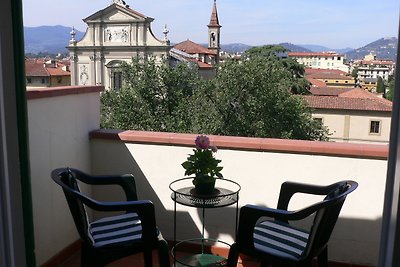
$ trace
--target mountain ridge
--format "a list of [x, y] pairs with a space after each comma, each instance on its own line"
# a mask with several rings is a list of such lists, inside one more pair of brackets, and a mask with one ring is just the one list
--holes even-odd
[[[24, 27], [25, 45], [25, 53], [30, 54], [46, 53], [55, 54], [59, 53], [64, 54], [68, 52], [66, 48], [71, 37], [70, 33], [73, 28], [60, 25], [56, 25], [53, 26]], [[348, 60], [361, 59], [366, 55], [370, 53], [376, 54], [378, 59], [390, 59], [395, 61], [397, 56], [397, 37], [383, 37], [362, 47], [354, 49], [349, 48], [333, 49], [324, 46], [313, 44], [293, 44], [289, 42], [286, 42], [278, 44], [288, 49], [293, 52], [311, 52], [334, 51], [338, 53], [345, 54]], [[241, 43], [224, 44], [220, 45], [222, 50], [231, 53], [242, 53], [254, 46]], [[84, 32], [75, 29], [76, 34], [75, 39], [79, 40], [84, 36]]]

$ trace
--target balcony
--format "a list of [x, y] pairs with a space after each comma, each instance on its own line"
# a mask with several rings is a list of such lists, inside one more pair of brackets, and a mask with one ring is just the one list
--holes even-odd
[[[55, 266], [79, 250], [78, 236], [62, 191], [50, 178], [50, 171], [57, 167], [70, 166], [95, 174], [133, 173], [142, 199], [151, 199], [155, 205], [158, 225], [166, 240], [173, 240], [173, 216], [174, 204], [170, 196], [169, 184], [174, 180], [183, 176], [183, 169], [180, 165], [191, 151], [195, 135], [187, 134], [108, 130], [99, 130], [100, 93], [104, 88], [97, 86], [85, 87], [63, 87], [28, 91], [28, 110], [30, 155], [36, 260], [38, 266]], [[327, 184], [344, 179], [351, 179], [359, 182], [359, 188], [347, 198], [329, 244], [329, 260], [340, 264], [331, 266], [377, 266], [379, 250], [387, 165], [388, 145], [354, 144], [254, 138], [211, 136], [212, 141], [219, 147], [218, 156], [222, 161], [224, 176], [241, 184], [239, 206], [249, 203], [276, 207], [280, 185], [286, 180], [317, 184]], [[206, 211], [206, 235], [232, 243], [234, 239], [235, 206], [219, 209]], [[178, 205], [177, 221], [180, 227], [178, 239], [191, 238], [201, 235], [201, 211]], [[96, 198], [104, 200], [118, 200], [119, 191], [115, 188], [83, 188]], [[295, 199], [293, 209], [302, 206], [313, 199]], [[94, 218], [100, 214], [91, 214]]]

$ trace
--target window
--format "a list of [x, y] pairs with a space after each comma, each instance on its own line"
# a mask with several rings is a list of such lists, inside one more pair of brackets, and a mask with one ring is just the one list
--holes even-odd
[[116, 90], [120, 90], [122, 87], [122, 72], [120, 71], [114, 71], [112, 74], [112, 88]]
[[337, 57], [337, 60], [341, 60], [341, 57]]
[[379, 134], [380, 132], [380, 121], [377, 121], [373, 120], [371, 121], [370, 122], [370, 129], [369, 133], [372, 134]]
[[42, 84], [45, 84], [46, 82], [45, 78], [42, 78], [41, 81]]
[[31, 78], [27, 78], [27, 83], [31, 84], [32, 83], [32, 79]]
[[323, 126], [323, 118], [321, 117], [313, 117], [313, 121], [315, 121], [319, 126]]
[[119, 60], [113, 60], [106, 64], [107, 69], [108, 67], [110, 78], [109, 85], [111, 89], [113, 89], [118, 90], [122, 88], [122, 79], [123, 81], [122, 74], [121, 66], [122, 62]]

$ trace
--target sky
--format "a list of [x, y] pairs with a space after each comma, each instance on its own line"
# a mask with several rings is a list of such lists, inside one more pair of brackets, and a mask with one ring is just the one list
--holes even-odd
[[[358, 48], [383, 37], [398, 37], [400, 1], [394, 0], [281, 0], [217, 0], [217, 5], [219, 21], [222, 26], [221, 31], [221, 44], [240, 43], [254, 45], [275, 44], [285, 42], [296, 44], [315, 44], [337, 49], [349, 47]], [[155, 18], [152, 24], [152, 30], [156, 37], [163, 38], [162, 32], [166, 23], [169, 32], [168, 37], [174, 44], [189, 39], [198, 43], [207, 43], [207, 25], [211, 15], [213, 0], [124, 0], [131, 8], [149, 17]], [[23, 0], [24, 26], [56, 25], [72, 26], [81, 31], [86, 31], [86, 24], [81, 20], [100, 10], [105, 8], [113, 1], [109, 0]]]

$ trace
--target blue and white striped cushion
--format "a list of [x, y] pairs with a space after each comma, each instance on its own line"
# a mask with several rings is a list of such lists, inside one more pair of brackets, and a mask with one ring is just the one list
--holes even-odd
[[270, 254], [295, 260], [299, 258], [303, 253], [306, 247], [309, 236], [309, 233], [303, 230], [295, 228], [286, 223], [274, 221], [263, 221], [255, 226], [253, 235], [254, 241], [254, 245], [256, 249]]
[[114, 245], [129, 244], [140, 241], [142, 234], [142, 228], [140, 219], [136, 213], [129, 213], [100, 219], [91, 223], [89, 231], [91, 235], [94, 242], [94, 246], [97, 247], [109, 246]]

